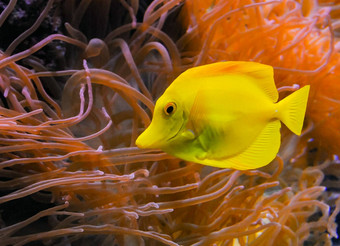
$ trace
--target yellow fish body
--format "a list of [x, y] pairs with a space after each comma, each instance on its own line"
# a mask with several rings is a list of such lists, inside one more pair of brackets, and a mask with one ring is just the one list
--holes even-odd
[[221, 62], [192, 68], [184, 72], [169, 86], [161, 97], [157, 100], [152, 121], [146, 130], [136, 139], [136, 145], [140, 148], [158, 148], [170, 154], [185, 160], [212, 166], [224, 168], [232, 168], [241, 170], [258, 168], [267, 165], [275, 158], [280, 146], [280, 133], [281, 121], [295, 134], [300, 135], [305, 114], [309, 91], [309, 86], [303, 87], [277, 103], [278, 94], [273, 77], [273, 67], [253, 62]]

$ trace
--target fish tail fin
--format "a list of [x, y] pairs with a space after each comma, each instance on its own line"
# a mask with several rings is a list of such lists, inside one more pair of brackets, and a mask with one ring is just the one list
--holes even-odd
[[310, 86], [307, 85], [291, 94], [282, 100], [278, 103], [279, 109], [279, 118], [295, 135], [300, 135], [302, 130], [304, 119], [308, 98]]

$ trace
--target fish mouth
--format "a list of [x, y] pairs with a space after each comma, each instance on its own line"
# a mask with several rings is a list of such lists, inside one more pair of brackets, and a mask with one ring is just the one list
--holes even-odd
[[[183, 119], [178, 119], [182, 121], [178, 130], [174, 129], [176, 132], [172, 136], [168, 133], [169, 134], [164, 134], [163, 129], [159, 127], [155, 127], [155, 123], [151, 123], [149, 127], [143, 132], [142, 132], [136, 140], [135, 143], [139, 148], [144, 149], [149, 149], [154, 148], [161, 149], [167, 145], [170, 144], [173, 139], [177, 137], [185, 126], [185, 119], [181, 118]], [[167, 137], [170, 136], [172, 137]]]
[[183, 128], [185, 124], [184, 123], [184, 119], [183, 121], [180, 128], [179, 129], [173, 136], [167, 139], [167, 142], [171, 141], [173, 139], [178, 136], [178, 135], [181, 131]]

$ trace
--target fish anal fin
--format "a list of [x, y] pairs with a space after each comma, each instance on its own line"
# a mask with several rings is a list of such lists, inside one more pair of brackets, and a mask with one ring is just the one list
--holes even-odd
[[279, 120], [275, 120], [268, 123], [264, 129], [261, 132], [254, 142], [244, 151], [238, 155], [227, 160], [233, 163], [233, 168], [242, 170], [259, 168], [268, 164], [275, 158], [279, 150], [280, 144], [280, 130], [281, 124]]
[[281, 124], [279, 120], [275, 120], [268, 123], [255, 140], [247, 149], [237, 155], [227, 159], [221, 160], [206, 160], [207, 164], [223, 168], [232, 168], [242, 170], [255, 169], [266, 165], [270, 163], [276, 156], [279, 150], [280, 144], [280, 130]]

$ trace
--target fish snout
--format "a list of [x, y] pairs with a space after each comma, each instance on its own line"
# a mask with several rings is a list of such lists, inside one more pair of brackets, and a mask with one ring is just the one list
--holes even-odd
[[146, 144], [145, 145], [145, 141], [143, 135], [144, 131], [136, 140], [135, 142], [136, 146], [142, 149], [148, 148]]
[[142, 132], [140, 136], [136, 139], [135, 143], [139, 148], [143, 149], [160, 148], [160, 145], [162, 134], [156, 134], [152, 128], [152, 127], [149, 126], [144, 132]]

